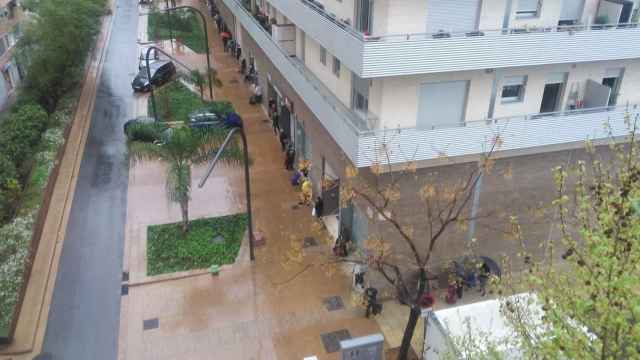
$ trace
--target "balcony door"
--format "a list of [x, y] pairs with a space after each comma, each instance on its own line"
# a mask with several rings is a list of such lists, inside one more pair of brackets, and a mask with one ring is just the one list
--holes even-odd
[[478, 30], [478, 23], [480, 8], [482, 0], [427, 0], [427, 24], [426, 28], [428, 33], [436, 33], [441, 31], [448, 32], [472, 32]]
[[468, 89], [468, 81], [453, 81], [451, 82], [425, 83], [420, 86], [417, 126], [420, 129], [429, 129], [460, 126], [463, 122], [467, 99]]
[[356, 30], [362, 33], [368, 34], [372, 34], [372, 16], [373, 0], [355, 0], [355, 22]]
[[540, 113], [549, 113], [558, 111], [560, 107], [568, 73], [552, 73], [547, 76], [545, 87], [543, 93], [540, 110]]
[[582, 16], [583, 11], [584, 7], [584, 0], [563, 0], [560, 18], [560, 25], [572, 25], [578, 23]]

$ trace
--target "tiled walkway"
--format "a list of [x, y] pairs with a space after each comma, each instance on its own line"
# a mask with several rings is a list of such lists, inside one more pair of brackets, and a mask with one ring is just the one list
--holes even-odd
[[[320, 334], [346, 329], [354, 337], [380, 332], [376, 322], [365, 318], [363, 310], [354, 307], [351, 301], [350, 280], [334, 269], [312, 267], [302, 272], [309, 263], [328, 250], [323, 244], [324, 235], [306, 207], [293, 209], [298, 195], [289, 184], [289, 173], [285, 171], [279, 145], [262, 110], [248, 104], [249, 92], [237, 73], [238, 64], [221, 51], [218, 39], [216, 34], [212, 40], [215, 63], [224, 87], [217, 90], [216, 98], [230, 100], [244, 119], [252, 158], [251, 181], [255, 228], [265, 233], [266, 245], [258, 248], [256, 254], [257, 262], [251, 266], [245, 259], [215, 277], [204, 275], [132, 286], [123, 298], [120, 341], [120, 358], [129, 360], [150, 359], [300, 359], [314, 354], [320, 359], [338, 359], [338, 352], [327, 354]], [[160, 164], [140, 164], [131, 170], [129, 185], [126, 262], [132, 283], [147, 281], [144, 261], [146, 225], [178, 221], [180, 216], [178, 207], [168, 204], [164, 192], [164, 172]], [[191, 213], [194, 218], [238, 212], [244, 209], [243, 177], [240, 169], [223, 168], [202, 190], [194, 186]], [[328, 312], [322, 300], [332, 296], [341, 296], [345, 309]], [[303, 239], [310, 235], [320, 239], [320, 245], [301, 250]], [[157, 319], [157, 328], [144, 329], [143, 321]], [[203, 169], [194, 169], [194, 185], [199, 181]], [[287, 260], [303, 255], [301, 263]], [[151, 321], [146, 325], [156, 325]]]

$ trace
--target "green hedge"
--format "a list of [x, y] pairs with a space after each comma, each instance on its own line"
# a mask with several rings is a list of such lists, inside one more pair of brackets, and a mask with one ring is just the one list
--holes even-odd
[[54, 165], [57, 152], [64, 141], [63, 132], [73, 114], [78, 93], [76, 89], [82, 76], [87, 53], [93, 44], [101, 23], [100, 19], [105, 10], [105, 0], [42, 0], [30, 3], [30, 9], [37, 13], [25, 26], [24, 35], [18, 42], [16, 56], [26, 67], [26, 76], [15, 103], [0, 122], [0, 337], [8, 337], [8, 332], [23, 283], [25, 264], [28, 259], [34, 223], [43, 201], [43, 193]]
[[[155, 91], [156, 107], [159, 117], [163, 121], [187, 121], [189, 114], [195, 110], [205, 108], [211, 111], [222, 113], [224, 115], [234, 111], [232, 104], [227, 101], [205, 101], [178, 80], [176, 80]], [[153, 114], [152, 104], [150, 100], [148, 103], [148, 113]]]
[[23, 277], [24, 265], [28, 258], [34, 223], [40, 209], [43, 199], [43, 193], [55, 164], [55, 160], [60, 147], [64, 142], [63, 131], [71, 119], [75, 105], [72, 97], [62, 109], [51, 116], [55, 121], [54, 126], [46, 131], [39, 146], [40, 151], [35, 155], [33, 170], [29, 177], [22, 195], [18, 216], [9, 223], [0, 227], [0, 279], [0, 330], [0, 337], [6, 336], [12, 318], [13, 310], [17, 303], [20, 290], [23, 285]]
[[189, 48], [197, 53], [206, 54], [205, 36], [200, 18], [192, 12], [185, 10], [178, 10], [169, 16], [165, 13], [154, 10], [149, 14], [148, 21], [148, 36], [150, 39], [163, 40], [175, 39], [179, 39]]

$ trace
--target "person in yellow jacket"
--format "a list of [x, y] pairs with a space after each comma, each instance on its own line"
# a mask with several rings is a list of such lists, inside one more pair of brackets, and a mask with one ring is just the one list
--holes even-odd
[[301, 204], [308, 205], [312, 204], [311, 203], [312, 195], [312, 184], [309, 178], [305, 177], [302, 182], [301, 189], [302, 190], [301, 197]]

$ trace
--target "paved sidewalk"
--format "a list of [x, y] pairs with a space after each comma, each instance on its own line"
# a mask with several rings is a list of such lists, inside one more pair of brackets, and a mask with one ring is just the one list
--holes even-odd
[[[214, 62], [224, 86], [217, 90], [216, 98], [230, 100], [244, 119], [253, 163], [251, 170], [254, 226], [265, 234], [267, 244], [256, 249], [256, 264], [250, 265], [246, 256], [216, 277], [196, 273], [186, 277], [149, 283], [145, 273], [146, 225], [180, 220], [179, 208], [168, 203], [164, 191], [164, 171], [160, 164], [140, 164], [130, 170], [125, 259], [131, 285], [122, 302], [120, 345], [120, 359], [301, 359], [315, 354], [320, 359], [339, 359], [339, 353], [326, 353], [320, 334], [346, 329], [354, 337], [380, 332], [376, 322], [365, 318], [363, 309], [354, 307], [351, 301], [350, 280], [339, 272], [328, 273], [327, 269], [313, 267], [303, 272], [307, 265], [330, 250], [323, 244], [327, 237], [312, 217], [310, 207], [292, 208], [297, 201], [297, 193], [289, 184], [289, 172], [284, 170], [279, 144], [261, 108], [248, 105], [250, 93], [237, 73], [238, 66], [229, 55], [223, 53], [217, 34], [211, 40]], [[245, 211], [242, 169], [222, 167], [202, 190], [195, 187], [203, 172], [203, 168], [193, 169], [193, 198], [190, 211], [193, 218]], [[331, 296], [341, 296], [344, 309], [328, 312], [323, 301]], [[319, 245], [300, 250], [304, 237], [314, 236]], [[158, 318], [158, 328], [144, 330], [142, 321]], [[301, 263], [288, 261], [288, 256], [304, 255]]]

